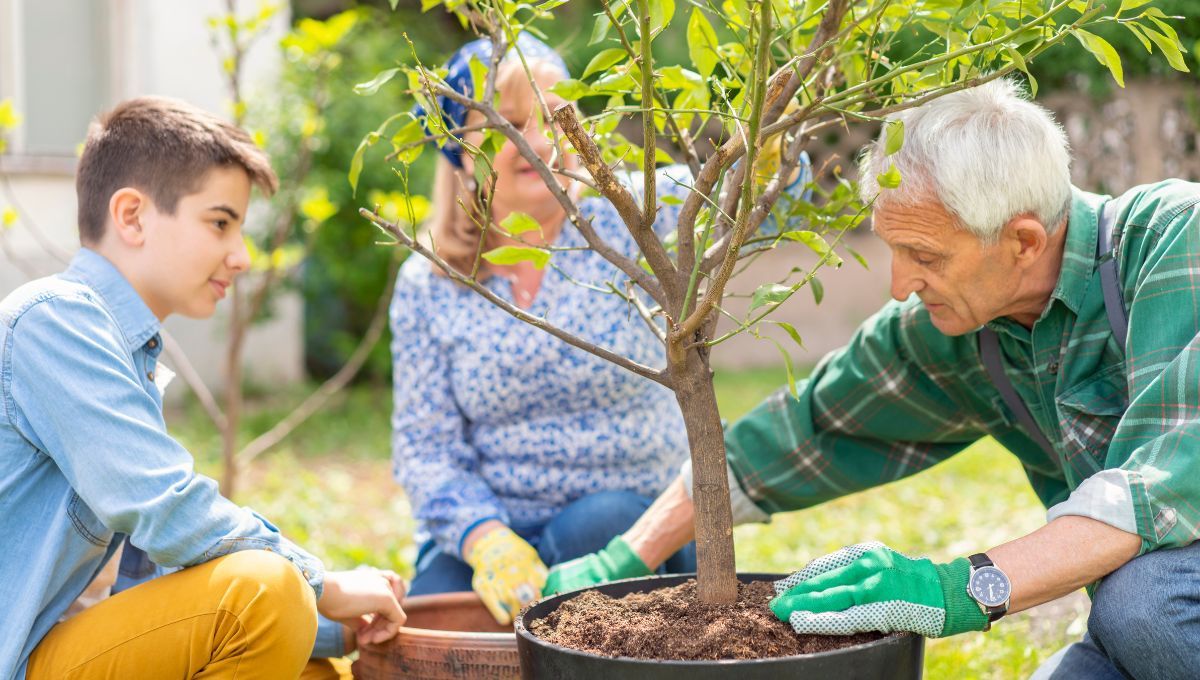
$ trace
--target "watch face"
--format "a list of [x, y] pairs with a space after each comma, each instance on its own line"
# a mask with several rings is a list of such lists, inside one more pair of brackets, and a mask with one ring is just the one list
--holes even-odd
[[991, 566], [987, 566], [976, 569], [972, 574], [968, 586], [969, 593], [977, 601], [985, 606], [992, 607], [1000, 606], [1009, 600], [1011, 592], [1011, 585], [1006, 575], [998, 568]]

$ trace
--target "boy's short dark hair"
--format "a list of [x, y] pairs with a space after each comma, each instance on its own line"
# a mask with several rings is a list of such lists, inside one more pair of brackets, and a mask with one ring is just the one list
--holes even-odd
[[244, 130], [186, 102], [162, 97], [142, 97], [121, 102], [112, 110], [98, 117], [90, 127], [78, 168], [76, 180], [80, 240], [85, 245], [98, 243], [102, 239], [107, 222], [109, 202], [114, 193], [124, 187], [132, 187], [147, 193], [160, 210], [173, 215], [180, 198], [200, 190], [203, 179], [215, 167], [239, 166], [246, 171], [252, 183], [269, 195], [277, 189], [278, 181], [266, 155]]

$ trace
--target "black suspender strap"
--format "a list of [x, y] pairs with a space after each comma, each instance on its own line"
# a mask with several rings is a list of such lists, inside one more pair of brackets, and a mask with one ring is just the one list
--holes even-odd
[[1058, 460], [1058, 455], [1050, 442], [1037, 424], [1024, 402], [1018, 394], [1004, 371], [998, 336], [993, 330], [985, 326], [979, 332], [978, 340], [983, 364], [993, 383], [1008, 407], [1015, 415], [1022, 428], [1044, 451], [1053, 460]]
[[[1112, 198], [1104, 206], [1099, 215], [1096, 261], [1098, 265], [1106, 310], [1112, 333], [1119, 346], [1124, 351], [1128, 326], [1127, 315], [1117, 275], [1116, 260], [1112, 244], [1113, 228], [1123, 202]], [[1053, 459], [1057, 459], [1057, 453], [1036, 422], [1004, 371], [998, 335], [992, 329], [985, 326], [979, 331], [978, 340], [982, 362], [993, 384], [1026, 433]]]
[[1098, 232], [1097, 259], [1106, 310], [1113, 336], [1123, 353], [1126, 345], [1128, 322], [1122, 293], [1117, 276], [1116, 255], [1112, 242], [1114, 224], [1123, 202], [1116, 199], [1110, 199], [1099, 214]]

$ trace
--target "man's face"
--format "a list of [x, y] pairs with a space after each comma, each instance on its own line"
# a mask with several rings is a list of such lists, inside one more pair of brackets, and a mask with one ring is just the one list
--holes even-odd
[[891, 296], [902, 301], [915, 292], [925, 305], [936, 328], [944, 334], [952, 336], [965, 334], [994, 319], [1009, 313], [1018, 289], [1022, 272], [1016, 267], [1010, 249], [996, 245], [985, 247], [976, 236], [957, 227], [953, 219], [938, 202], [929, 202], [910, 207], [887, 205], [877, 208], [873, 216], [874, 231], [892, 250]]
[[214, 313], [217, 302], [224, 297], [235, 277], [249, 267], [250, 261], [241, 230], [248, 205], [251, 186], [247, 173], [241, 167], [215, 167], [206, 176], [199, 191], [183, 197], [178, 201], [174, 215], [166, 214], [151, 203], [141, 216], [145, 237], [145, 246], [140, 256], [146, 258], [147, 282], [145, 296], [153, 312], [161, 319], [174, 312], [192, 318], [206, 318]]

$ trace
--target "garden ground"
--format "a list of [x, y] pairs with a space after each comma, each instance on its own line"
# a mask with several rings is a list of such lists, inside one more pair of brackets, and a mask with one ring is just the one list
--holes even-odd
[[[271, 518], [284, 533], [322, 557], [331, 568], [350, 568], [363, 563], [390, 567], [410, 577], [416, 550], [410, 539], [413, 524], [406, 499], [391, 477], [389, 430], [390, 390], [365, 386], [344, 392], [275, 451], [265, 454], [245, 472], [237, 500]], [[850, 543], [875, 539], [904, 552], [945, 560], [982, 550], [1033, 530], [1044, 522], [1044, 513], [1014, 458], [991, 439], [982, 441], [942, 465], [908, 479], [804, 511], [777, 515], [770, 524], [739, 527], [735, 532], [739, 571], [791, 573], [809, 560]], [[1042, 660], [1083, 633], [1088, 609], [1087, 596], [1077, 594], [1004, 620], [990, 632], [929, 641], [925, 672], [931, 680], [947, 678], [1009, 679], [1028, 676]], [[728, 419], [738, 418], [783, 382], [782, 370], [759, 370], [718, 373], [717, 384], [722, 414]], [[199, 468], [210, 475], [219, 472], [220, 439], [197, 405], [192, 404], [168, 413], [169, 429], [197, 456]], [[276, 393], [252, 390], [244, 425], [246, 436], [266, 430], [303, 395], [299, 388]]]

